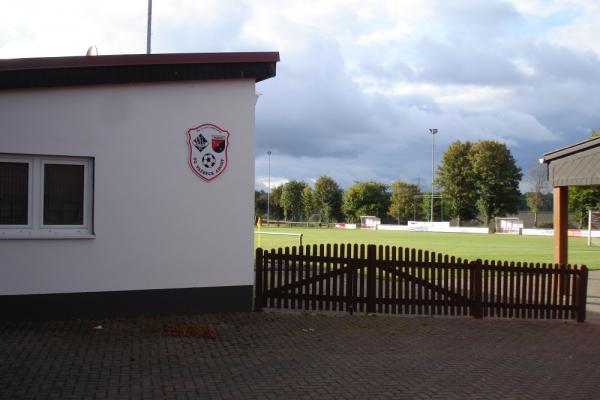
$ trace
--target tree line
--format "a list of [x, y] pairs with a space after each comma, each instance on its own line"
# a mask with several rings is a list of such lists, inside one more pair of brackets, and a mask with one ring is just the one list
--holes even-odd
[[[399, 180], [387, 184], [375, 181], [357, 181], [344, 191], [334, 179], [328, 176], [320, 176], [312, 187], [305, 182], [294, 180], [271, 190], [269, 212], [271, 220], [334, 222], [360, 223], [360, 216], [370, 215], [380, 217], [382, 222], [404, 224], [409, 220], [429, 220], [433, 199], [435, 219], [453, 220], [455, 224], [460, 226], [466, 221], [476, 220], [487, 226], [497, 217], [516, 213], [520, 209], [528, 209], [534, 212], [537, 226], [537, 212], [552, 210], [552, 195], [549, 190], [545, 165], [536, 164], [529, 171], [530, 192], [522, 194], [519, 187], [523, 174], [507, 146], [497, 141], [482, 140], [475, 142], [454, 142], [447, 148], [438, 167], [435, 180], [436, 196], [432, 199], [431, 192], [423, 192], [418, 185]], [[573, 188], [570, 203], [573, 210], [582, 213], [583, 208], [594, 202], [600, 207], [600, 190], [596, 188]], [[268, 194], [264, 191], [255, 191], [255, 214], [266, 219]]]
[[[331, 177], [322, 176], [317, 179], [313, 188], [303, 181], [292, 180], [271, 190], [270, 197], [269, 217], [273, 220], [304, 221], [315, 220], [326, 223], [343, 221], [345, 217], [342, 211], [343, 190]], [[267, 218], [267, 204], [268, 194], [264, 191], [255, 191], [255, 215]]]

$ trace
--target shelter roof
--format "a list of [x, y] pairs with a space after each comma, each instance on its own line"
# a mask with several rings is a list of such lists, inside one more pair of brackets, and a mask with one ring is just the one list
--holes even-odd
[[590, 139], [544, 154], [542, 161], [548, 165], [550, 184], [555, 187], [560, 186], [581, 186], [600, 185], [600, 137]]

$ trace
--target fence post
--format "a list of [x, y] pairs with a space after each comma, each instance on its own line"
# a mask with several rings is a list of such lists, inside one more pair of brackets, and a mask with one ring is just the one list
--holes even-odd
[[479, 259], [470, 263], [470, 289], [471, 293], [470, 297], [471, 301], [471, 314], [474, 318], [481, 319], [483, 318], [482, 290], [482, 261]]
[[564, 297], [567, 293], [567, 286], [566, 281], [567, 283], [566, 274], [566, 267], [568, 267], [564, 264], [560, 264], [560, 270], [559, 274], [557, 278], [558, 280], [557, 284], [558, 284], [559, 295]]
[[345, 277], [346, 275], [346, 308], [348, 312], [352, 315], [354, 311], [354, 286], [355, 272], [354, 268], [355, 266], [356, 258], [352, 258], [348, 255], [347, 265], [346, 272]]
[[376, 307], [376, 266], [377, 268], [376, 252], [377, 246], [372, 244], [367, 246], [367, 258], [366, 262], [367, 270], [367, 313], [375, 313]]
[[581, 323], [585, 321], [586, 317], [587, 290], [588, 278], [588, 268], [584, 265], [580, 268], [579, 272], [577, 288], [577, 322]]
[[257, 248], [255, 255], [255, 293], [254, 310], [258, 312], [262, 311], [263, 307], [263, 248]]

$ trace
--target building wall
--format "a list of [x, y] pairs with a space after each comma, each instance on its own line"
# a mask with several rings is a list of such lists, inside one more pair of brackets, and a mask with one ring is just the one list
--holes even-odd
[[[76, 239], [0, 240], [0, 295], [94, 292], [158, 289], [251, 286], [253, 281], [253, 198], [255, 133], [254, 122], [255, 86], [253, 79], [229, 81], [106, 86], [60, 89], [25, 90], [0, 92], [0, 153], [93, 157], [95, 173], [94, 192], [94, 239]], [[230, 132], [227, 169], [214, 181], [204, 182], [193, 173], [188, 164], [187, 130], [203, 123], [213, 123]]]

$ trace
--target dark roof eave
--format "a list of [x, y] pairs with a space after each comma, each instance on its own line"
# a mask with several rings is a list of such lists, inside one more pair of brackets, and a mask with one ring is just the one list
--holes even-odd
[[64, 57], [0, 60], [0, 90], [28, 88], [112, 84], [153, 82], [234, 79], [253, 79], [257, 82], [276, 76], [276, 64], [279, 60], [279, 52], [256, 52], [254, 53], [198, 53], [115, 55], [80, 57]]
[[600, 146], [600, 137], [590, 139], [559, 149], [549, 152], [544, 154], [543, 159], [543, 163], [549, 163], [555, 160], [565, 157], [570, 156], [574, 154]]

